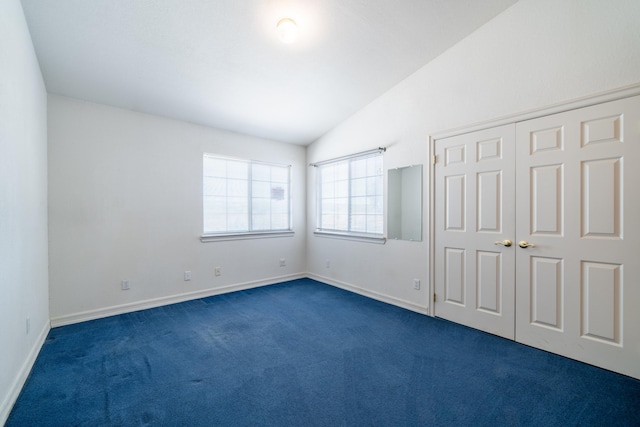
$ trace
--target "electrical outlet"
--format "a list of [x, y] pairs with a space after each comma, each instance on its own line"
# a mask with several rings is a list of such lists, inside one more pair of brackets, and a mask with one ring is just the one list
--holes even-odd
[[29, 334], [30, 332], [31, 326], [30, 317], [27, 317], [26, 320], [26, 334]]
[[215, 276], [221, 276], [222, 272], [222, 268], [220, 267], [216, 267], [215, 266], [214, 271]]
[[130, 289], [130, 285], [129, 280], [126, 279], [121, 281], [121, 289], [124, 290], [128, 290]]
[[330, 260], [328, 258], [325, 262], [325, 266], [326, 268], [330, 268], [331, 264]]
[[281, 258], [280, 261], [280, 267], [285, 267], [286, 265], [286, 260], [285, 258]]
[[419, 290], [421, 284], [419, 279], [413, 279], [413, 286], [415, 290]]
[[191, 271], [184, 271], [184, 281], [190, 281], [192, 276], [191, 273]]

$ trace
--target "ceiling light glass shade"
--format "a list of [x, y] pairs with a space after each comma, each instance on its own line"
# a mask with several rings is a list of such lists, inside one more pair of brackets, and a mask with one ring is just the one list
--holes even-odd
[[289, 18], [283, 18], [278, 22], [277, 27], [279, 36], [282, 42], [289, 44], [294, 42], [297, 38], [298, 32], [297, 26], [294, 20]]

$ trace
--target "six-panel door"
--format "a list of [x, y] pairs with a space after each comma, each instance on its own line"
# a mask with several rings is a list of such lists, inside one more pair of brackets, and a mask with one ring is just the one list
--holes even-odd
[[[437, 316], [546, 350], [635, 377], [640, 378], [640, 190], [640, 112], [640, 97], [634, 97], [473, 133], [437, 140], [435, 146], [438, 161], [435, 167], [435, 287], [438, 297], [434, 307]], [[510, 247], [491, 244], [505, 240], [514, 242]]]
[[640, 153], [640, 97], [635, 97], [518, 123], [516, 127], [517, 190], [516, 239], [536, 245], [525, 249], [517, 247], [516, 263], [516, 341], [632, 376], [640, 378]]
[[514, 339], [514, 247], [503, 241], [514, 238], [514, 190], [515, 184], [514, 169], [514, 126], [510, 125], [483, 131], [462, 135], [437, 141], [436, 150], [438, 161], [436, 169], [436, 250], [435, 257], [436, 293], [438, 300], [436, 307], [437, 316], [508, 338]]

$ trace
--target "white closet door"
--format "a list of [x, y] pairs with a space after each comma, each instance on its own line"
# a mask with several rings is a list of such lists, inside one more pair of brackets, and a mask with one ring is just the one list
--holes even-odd
[[526, 248], [516, 247], [516, 341], [635, 377], [640, 379], [640, 97], [626, 99], [518, 123], [516, 127], [517, 198], [516, 219], [516, 239], [535, 245]]
[[509, 125], [435, 141], [435, 148], [438, 161], [435, 166], [436, 205], [435, 226], [435, 286], [437, 297], [435, 312], [437, 316], [514, 340], [514, 311], [515, 301], [514, 288], [515, 246], [496, 244], [505, 240], [513, 240], [515, 228], [514, 125]]

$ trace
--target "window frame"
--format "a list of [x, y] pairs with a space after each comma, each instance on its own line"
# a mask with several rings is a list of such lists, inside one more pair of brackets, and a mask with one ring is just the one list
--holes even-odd
[[[386, 215], [385, 205], [384, 158], [383, 154], [386, 150], [386, 148], [381, 147], [376, 149], [324, 161], [312, 164], [316, 169], [316, 226], [314, 232], [316, 236], [351, 240], [374, 243], [384, 244], [386, 241], [385, 235]], [[379, 210], [375, 215], [380, 215], [381, 221], [380, 232], [353, 231], [352, 222], [354, 214], [353, 211], [354, 198], [363, 196], [354, 196], [352, 192], [353, 185], [353, 181], [363, 177], [353, 177], [352, 163], [358, 161], [371, 158], [372, 157], [379, 157], [381, 162], [378, 173], [374, 175], [365, 175], [365, 178], [376, 177], [380, 180], [379, 189], [373, 196], [379, 197]], [[323, 199], [323, 181], [322, 172], [324, 167], [336, 165], [347, 162], [348, 175], [347, 182], [348, 204], [347, 213], [348, 229], [322, 227]], [[367, 191], [364, 197], [371, 197]]]
[[[262, 238], [288, 237], [294, 235], [293, 226], [292, 197], [291, 193], [292, 185], [292, 165], [286, 164], [233, 157], [204, 152], [203, 156], [202, 183], [202, 234], [200, 238], [201, 242], [205, 242]], [[207, 159], [212, 159], [242, 163], [246, 164], [247, 170], [245, 179], [247, 184], [246, 195], [247, 210], [246, 215], [247, 229], [235, 231], [231, 230], [218, 231], [206, 230], [206, 226], [208, 213], [206, 201], [206, 179], [212, 177], [206, 175], [206, 165]], [[254, 187], [255, 182], [266, 182], [262, 180], [254, 179], [253, 174], [255, 165], [267, 166], [271, 168], [279, 168], [286, 169], [287, 179], [285, 191], [286, 197], [286, 207], [287, 223], [286, 228], [260, 229], [255, 229], [253, 211], [256, 198], [253, 197]], [[230, 179], [228, 175], [224, 176], [225, 182]], [[223, 197], [229, 197], [228, 193]], [[228, 214], [228, 209], [224, 211]], [[274, 181], [266, 181], [272, 183]]]

